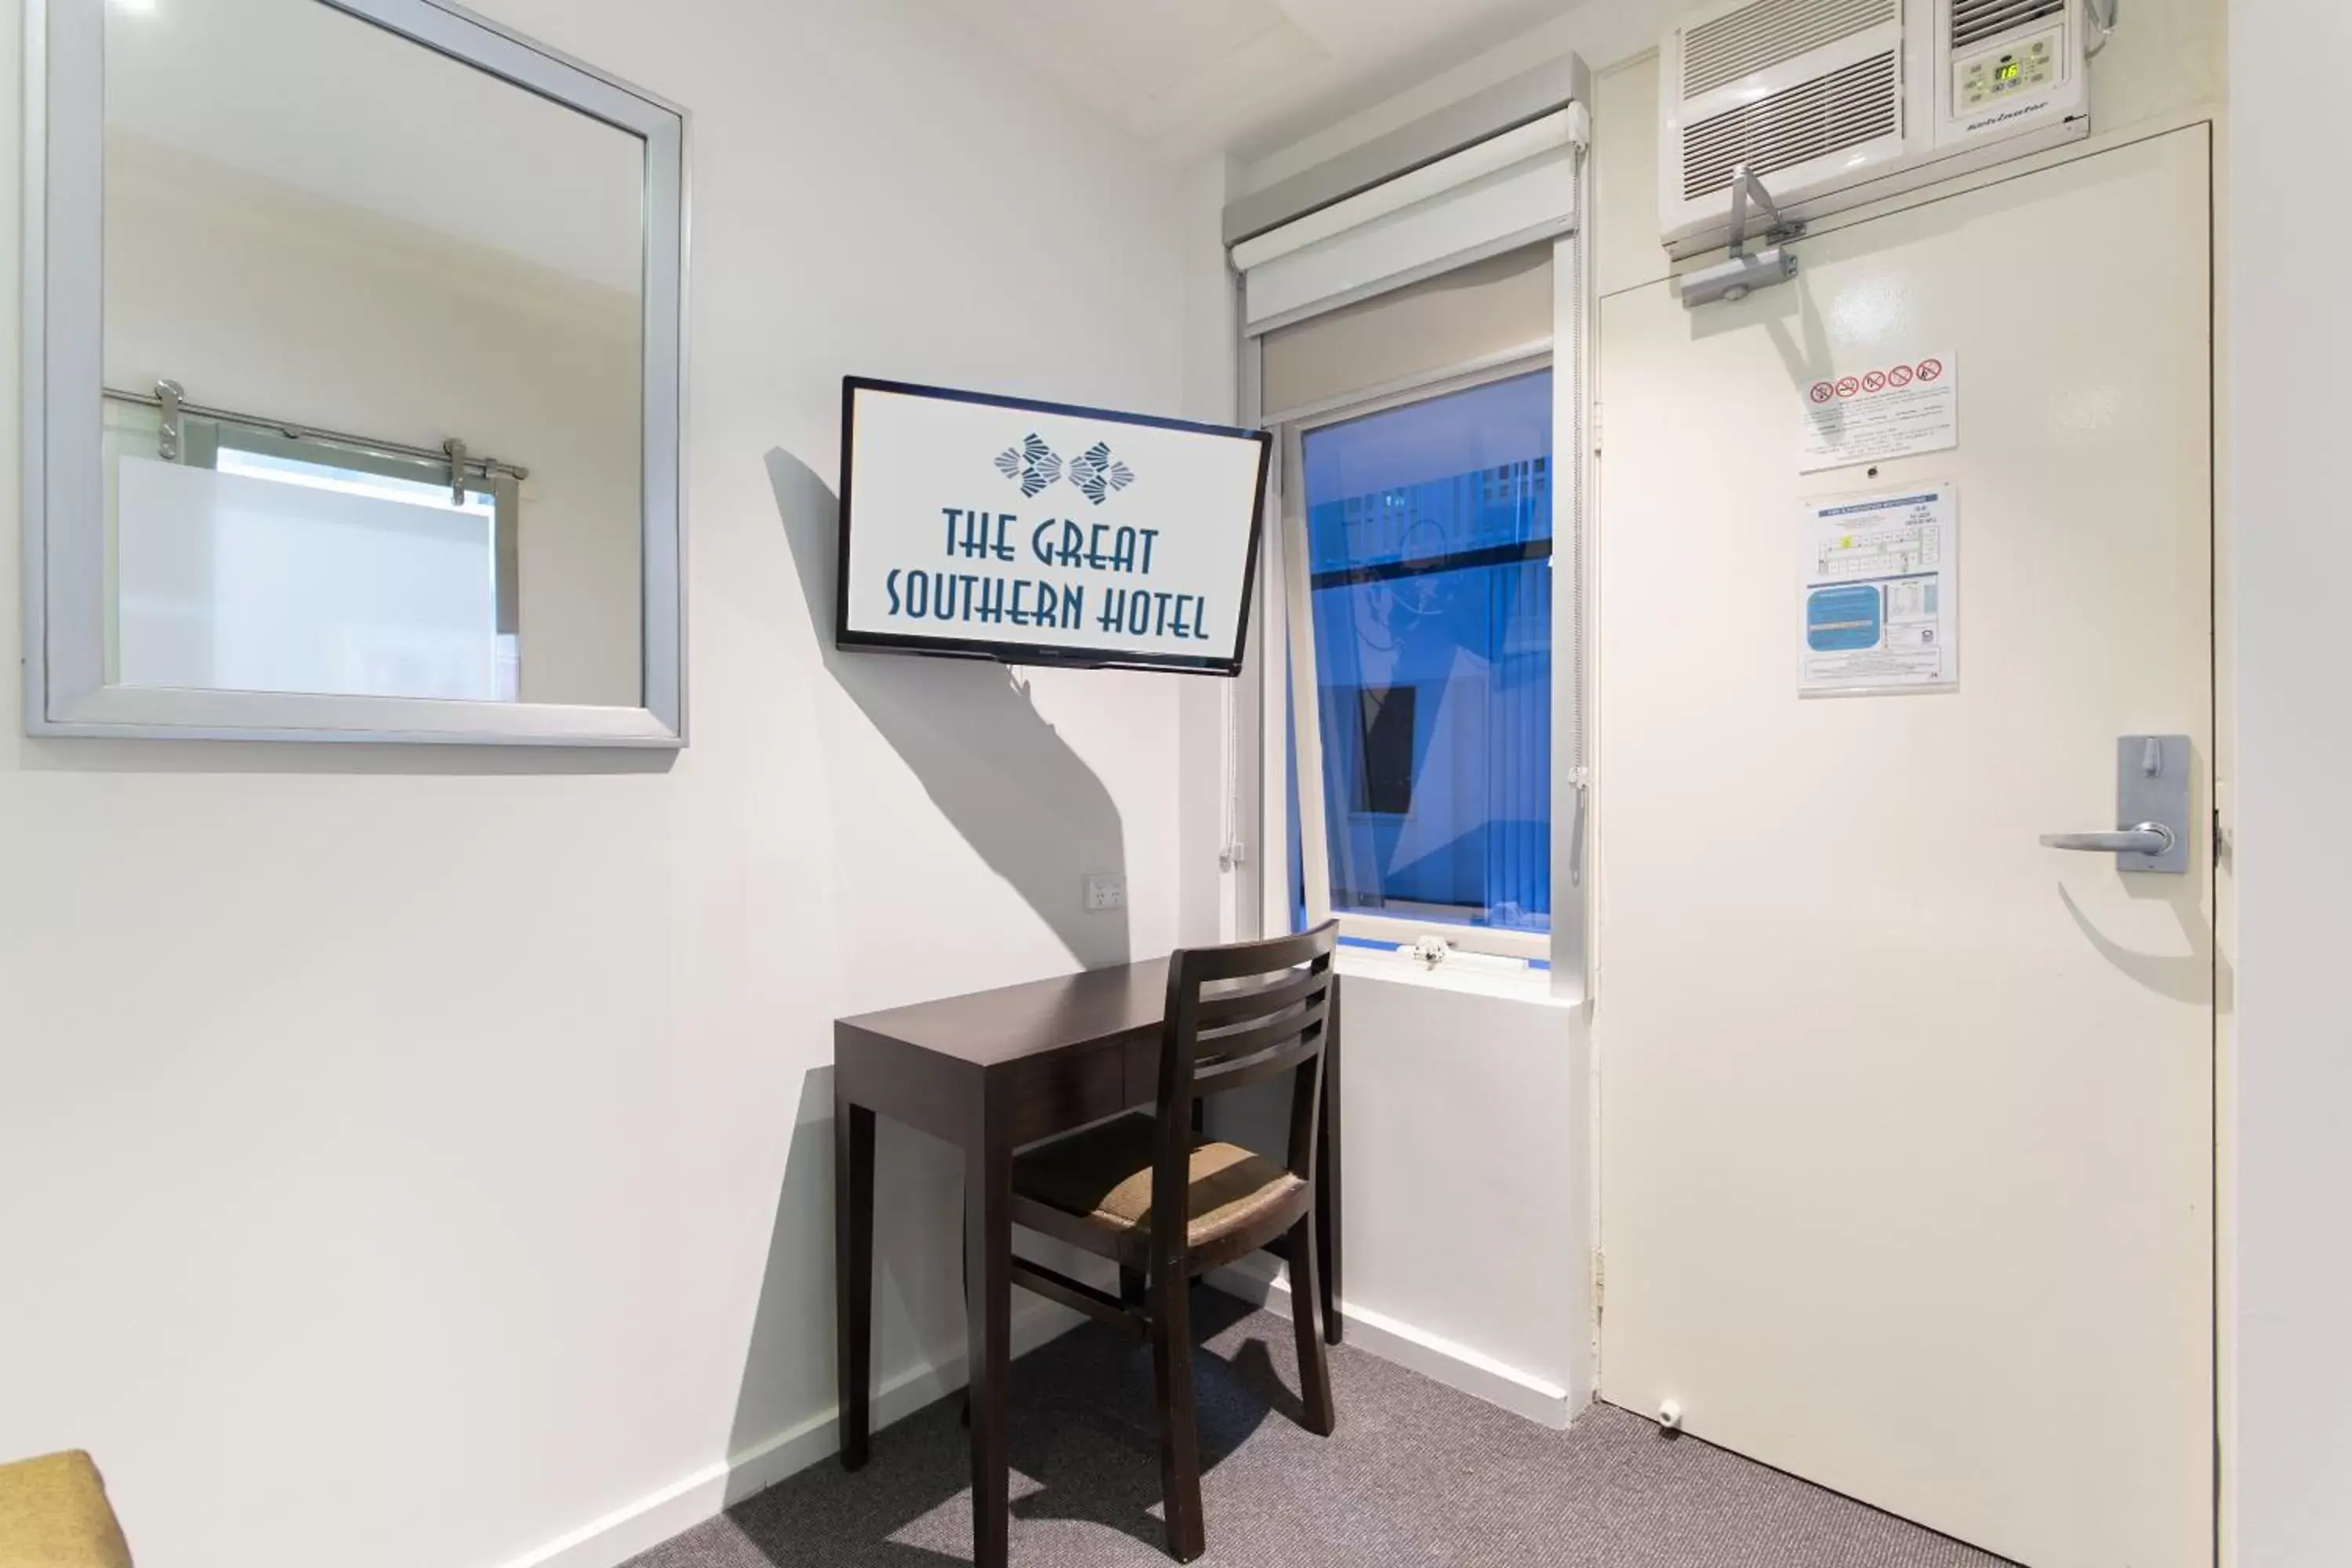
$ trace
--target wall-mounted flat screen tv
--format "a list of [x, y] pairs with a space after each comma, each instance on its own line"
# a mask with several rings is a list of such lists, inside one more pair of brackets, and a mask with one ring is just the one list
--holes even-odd
[[1236, 675], [1243, 658], [1271, 438], [1264, 432], [849, 376], [845, 381], [836, 646], [1043, 664]]

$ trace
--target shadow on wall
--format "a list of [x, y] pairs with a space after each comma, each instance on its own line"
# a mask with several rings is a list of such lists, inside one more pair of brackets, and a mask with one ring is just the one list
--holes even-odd
[[[726, 1500], [730, 1506], [837, 1443], [834, 1311], [832, 1068], [824, 1066], [804, 1074], [730, 1436]], [[877, 1122], [873, 1366], [885, 1384], [904, 1384], [874, 1407], [877, 1430], [892, 1412], [941, 1397], [961, 1384], [963, 1322], [960, 1252], [961, 1153], [940, 1141], [885, 1120]]]
[[834, 646], [839, 500], [819, 476], [789, 452], [772, 448], [765, 458], [771, 484], [827, 670], [911, 771], [953, 827], [1052, 929], [1081, 968], [1125, 963], [1131, 958], [1127, 911], [1088, 912], [1083, 908], [1085, 879], [1092, 873], [1124, 873], [1123, 826], [1109, 790], [1035, 708], [1031, 689], [1008, 667], [992, 661], [843, 652]]
[[[1083, 881], [1089, 873], [1124, 872], [1123, 825], [1108, 788], [1037, 711], [1029, 690], [1007, 667], [988, 661], [843, 653], [833, 646], [839, 501], [818, 474], [779, 448], [765, 458], [772, 489], [827, 671], [913, 773], [949, 823], [1051, 928], [1080, 967], [1123, 963], [1131, 956], [1126, 911], [1085, 912]], [[730, 1434], [729, 1500], [733, 1502], [819, 1448], [834, 1447], [832, 1074], [828, 1066], [804, 1075]], [[898, 1386], [875, 1416], [943, 1395], [961, 1384], [961, 1155], [944, 1143], [884, 1120], [877, 1128], [874, 1365], [882, 1381]]]

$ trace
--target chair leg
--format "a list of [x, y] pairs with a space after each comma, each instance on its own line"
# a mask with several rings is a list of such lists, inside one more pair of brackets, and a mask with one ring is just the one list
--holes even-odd
[[1310, 1209], [1288, 1232], [1287, 1252], [1291, 1304], [1299, 1364], [1299, 1374], [1306, 1427], [1318, 1436], [1329, 1436], [1335, 1428], [1336, 1417], [1320, 1316], [1322, 1309], [1314, 1210]]
[[1152, 1339], [1156, 1397], [1161, 1429], [1161, 1468], [1169, 1552], [1178, 1563], [1191, 1563], [1205, 1551], [1196, 1413], [1189, 1321], [1189, 1280], [1181, 1263], [1169, 1268], [1155, 1264], [1150, 1278]]

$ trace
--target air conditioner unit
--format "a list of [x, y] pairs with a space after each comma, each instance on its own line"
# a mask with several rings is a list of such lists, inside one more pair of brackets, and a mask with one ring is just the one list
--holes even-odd
[[1661, 237], [1672, 255], [1685, 257], [1726, 242], [1737, 170], [1744, 164], [1768, 189], [1783, 222], [1802, 222], [2089, 134], [2084, 0], [1724, 0], [1697, 11], [1666, 35], [1661, 54]]

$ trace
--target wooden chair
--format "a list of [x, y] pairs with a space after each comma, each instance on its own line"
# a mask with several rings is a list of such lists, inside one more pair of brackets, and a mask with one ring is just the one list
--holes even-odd
[[[1205, 1550], [1187, 1295], [1193, 1278], [1286, 1238], [1306, 1426], [1328, 1436], [1335, 1421], [1321, 1324], [1314, 1230], [1318, 1132], [1324, 1050], [1337, 1016], [1336, 921], [1299, 936], [1176, 952], [1171, 959], [1155, 1115], [1137, 1112], [1027, 1150], [1013, 1159], [1011, 1210], [1013, 1222], [1117, 1262], [1122, 1285], [1118, 1298], [1015, 1258], [1013, 1282], [1149, 1340], [1153, 1349], [1169, 1551], [1178, 1562], [1192, 1562]], [[1282, 1163], [1196, 1133], [1195, 1110], [1202, 1100], [1286, 1073], [1292, 1076], [1289, 1151]]]

